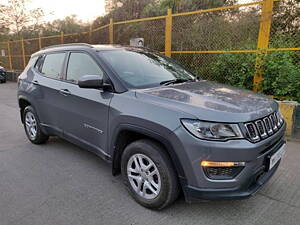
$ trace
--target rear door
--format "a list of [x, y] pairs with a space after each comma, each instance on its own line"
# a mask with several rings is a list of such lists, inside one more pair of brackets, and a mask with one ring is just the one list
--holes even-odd
[[64, 91], [66, 92], [63, 100], [64, 102], [64, 109], [65, 111], [61, 117], [60, 122], [63, 128], [63, 132], [65, 137], [73, 142], [87, 145], [106, 156], [106, 141], [108, 130], [109, 105], [114, 93], [109, 92], [103, 92], [102, 90], [90, 89], [81, 89], [77, 84], [81, 76], [88, 75], [97, 75], [102, 78], [104, 78], [105, 74], [93, 56], [86, 52], [78, 51], [69, 53], [64, 85]]
[[61, 101], [64, 96], [61, 95], [60, 91], [63, 87], [62, 77], [65, 60], [67, 55], [66, 52], [55, 52], [46, 54], [38, 61], [42, 60], [34, 69], [35, 74], [32, 83], [39, 88], [40, 91], [35, 94], [39, 95], [34, 97], [39, 100], [37, 106], [39, 115], [42, 125], [52, 129], [60, 133], [61, 131], [60, 123], [59, 119], [63, 110], [63, 105]]

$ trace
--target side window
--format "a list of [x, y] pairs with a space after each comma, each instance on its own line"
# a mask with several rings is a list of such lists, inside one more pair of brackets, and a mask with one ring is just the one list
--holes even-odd
[[99, 75], [102, 79], [103, 75], [103, 72], [93, 59], [88, 55], [84, 53], [71, 53], [70, 56], [67, 71], [67, 80], [76, 83], [80, 78], [81, 77], [85, 75]]
[[43, 56], [39, 56], [36, 62], [34, 67], [37, 71], [41, 72], [40, 69], [40, 68], [42, 64], [42, 62], [44, 57]]
[[52, 78], [58, 78], [59, 75], [61, 71], [65, 56], [65, 53], [54, 53], [52, 54], [46, 55], [44, 61], [41, 72], [46, 76]]

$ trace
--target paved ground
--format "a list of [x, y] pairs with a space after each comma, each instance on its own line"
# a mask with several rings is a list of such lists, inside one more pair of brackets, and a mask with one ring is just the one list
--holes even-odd
[[277, 173], [261, 191], [250, 199], [235, 201], [221, 201], [203, 202], [195, 204], [186, 204], [181, 197], [174, 205], [161, 212], [150, 211], [136, 204], [128, 195], [121, 182], [120, 176], [112, 177], [109, 165], [94, 155], [58, 138], [52, 138], [46, 145], [36, 146], [29, 143], [25, 136], [19, 117], [19, 113], [16, 101], [16, 83], [9, 83], [0, 86], [0, 224], [52, 225], [107, 224], [165, 224], [183, 224], [187, 225], [194, 224], [201, 224], [205, 225], [214, 224], [274, 225], [278, 224], [291, 225], [300, 225], [300, 142], [289, 142], [286, 156]]

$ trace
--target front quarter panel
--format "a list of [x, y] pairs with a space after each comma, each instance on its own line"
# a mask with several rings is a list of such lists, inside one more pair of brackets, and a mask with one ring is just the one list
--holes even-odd
[[113, 149], [114, 145], [113, 140], [119, 130], [120, 126], [125, 127], [126, 124], [132, 126], [139, 127], [161, 136], [166, 137], [177, 128], [180, 126], [180, 118], [195, 118], [192, 116], [187, 114], [180, 111], [175, 111], [164, 106], [142, 99], [136, 98], [135, 91], [130, 91], [120, 94], [115, 94], [111, 102], [110, 108], [109, 119], [109, 140], [112, 140], [112, 142], [109, 147], [111, 156], [113, 153]]

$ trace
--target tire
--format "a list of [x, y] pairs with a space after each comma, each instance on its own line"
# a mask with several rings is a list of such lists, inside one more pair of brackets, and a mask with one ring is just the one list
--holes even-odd
[[49, 136], [42, 132], [41, 127], [39, 120], [35, 111], [32, 106], [27, 106], [24, 110], [23, 114], [24, 124], [24, 128], [27, 136], [30, 141], [35, 144], [42, 144], [46, 142], [49, 138]]
[[[169, 157], [161, 145], [155, 142], [145, 139], [133, 142], [126, 147], [122, 155], [121, 166], [122, 175], [124, 183], [132, 197], [134, 198], [136, 202], [147, 208], [159, 210], [165, 208], [176, 200], [179, 194], [179, 188], [178, 179], [175, 171]], [[138, 167], [136, 167], [136, 163], [138, 163]], [[153, 162], [154, 166], [150, 166]], [[148, 170], [145, 166], [149, 166]], [[130, 171], [128, 173], [128, 167]], [[143, 166], [144, 170], [142, 171]]]

